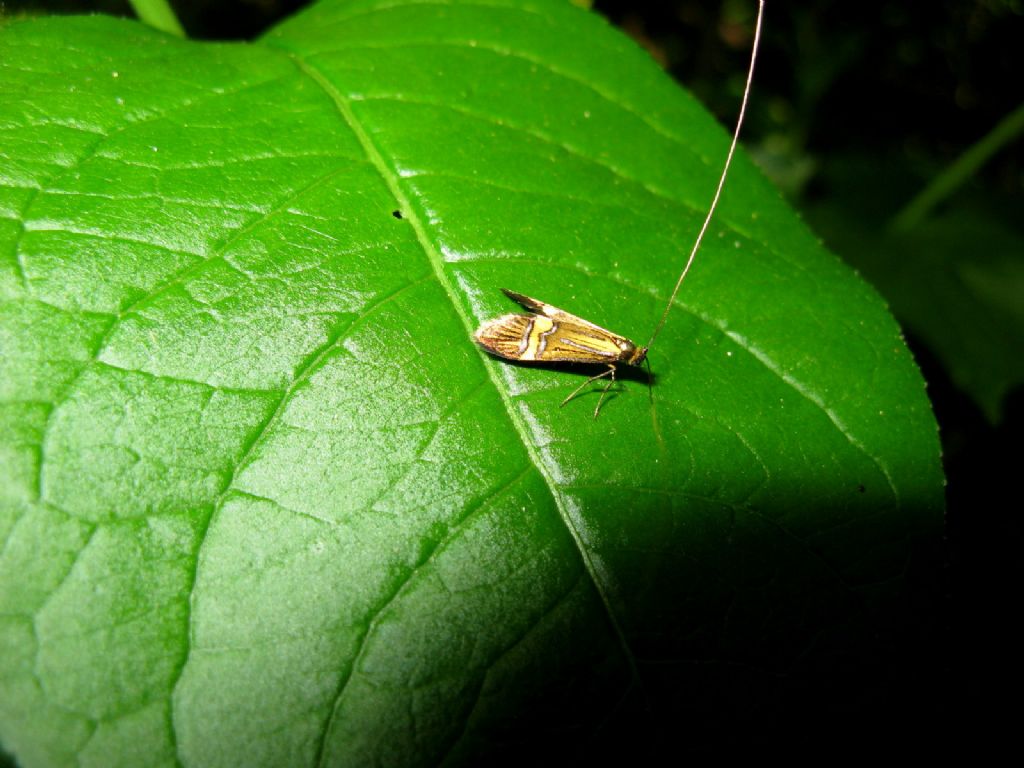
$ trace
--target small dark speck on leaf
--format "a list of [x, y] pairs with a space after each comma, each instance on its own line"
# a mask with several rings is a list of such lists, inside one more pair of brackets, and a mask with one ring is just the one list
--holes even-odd
[[866, 493], [866, 488], [863, 484], [859, 484], [858, 487], [858, 492], [862, 493]]
[[399, 220], [403, 218], [402, 214], [400, 210], [395, 210], [393, 211], [392, 212], [392, 216], [397, 219], [399, 219]]

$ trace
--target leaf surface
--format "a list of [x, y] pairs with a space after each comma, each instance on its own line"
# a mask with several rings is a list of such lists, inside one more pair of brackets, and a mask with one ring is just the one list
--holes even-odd
[[650, 357], [655, 380], [625, 375], [595, 421], [596, 390], [558, 408], [583, 373], [489, 359], [469, 338], [479, 321], [512, 310], [501, 286], [538, 297], [643, 343], [656, 323], [710, 199], [729, 138], [638, 49], [599, 19], [561, 2], [321, 2], [250, 45], [190, 43], [112, 18], [42, 19], [1, 27], [0, 317], [3, 498], [0, 515], [0, 738], [24, 765], [425, 765], [526, 748], [549, 730], [569, 745], [620, 717], [623, 692], [681, 688], [682, 708], [722, 716], [740, 693], [769, 702], [782, 674], [804, 680], [821, 658], [861, 654], [887, 612], [912, 552], [910, 537], [938, 525], [942, 486], [936, 431], [919, 375], [879, 297], [819, 245], [742, 155], [706, 244]]

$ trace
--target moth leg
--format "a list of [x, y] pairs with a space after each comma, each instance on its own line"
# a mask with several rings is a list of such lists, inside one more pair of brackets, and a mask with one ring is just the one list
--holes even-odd
[[600, 408], [605, 397], [615, 381], [616, 366], [610, 366], [610, 375], [608, 383], [603, 390], [600, 397], [597, 405], [595, 409], [593, 418], [596, 420], [599, 414]]
[[610, 375], [610, 381], [602, 393], [601, 397], [595, 410], [594, 418], [596, 418], [604, 398], [611, 386], [615, 380], [616, 366], [609, 364], [607, 370], [589, 378], [580, 385], [561, 402], [560, 407], [563, 406], [571, 400], [588, 385], [594, 381]]

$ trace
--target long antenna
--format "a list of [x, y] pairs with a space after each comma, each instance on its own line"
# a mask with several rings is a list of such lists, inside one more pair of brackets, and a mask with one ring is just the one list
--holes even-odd
[[686, 264], [677, 281], [666, 306], [665, 310], [646, 347], [650, 347], [664, 326], [675, 299], [698, 251], [719, 201], [738, 141], [741, 127], [743, 122], [752, 85], [753, 74], [760, 41], [764, 4], [764, 0], [759, 0], [759, 5], [748, 72], [742, 100], [732, 140], [718, 184], [711, 205], [690, 253]]

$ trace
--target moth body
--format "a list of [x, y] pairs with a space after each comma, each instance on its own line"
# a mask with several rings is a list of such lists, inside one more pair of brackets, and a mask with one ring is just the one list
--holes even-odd
[[507, 296], [528, 310], [530, 314], [507, 314], [483, 323], [474, 335], [475, 341], [483, 348], [494, 355], [507, 359], [526, 362], [559, 362], [608, 365], [607, 370], [590, 378], [566, 398], [563, 405], [571, 399], [585, 386], [596, 379], [610, 377], [595, 411], [595, 418], [599, 411], [601, 402], [614, 381], [617, 364], [640, 365], [646, 360], [647, 347], [639, 347], [629, 339], [544, 302], [506, 289], [502, 289]]

